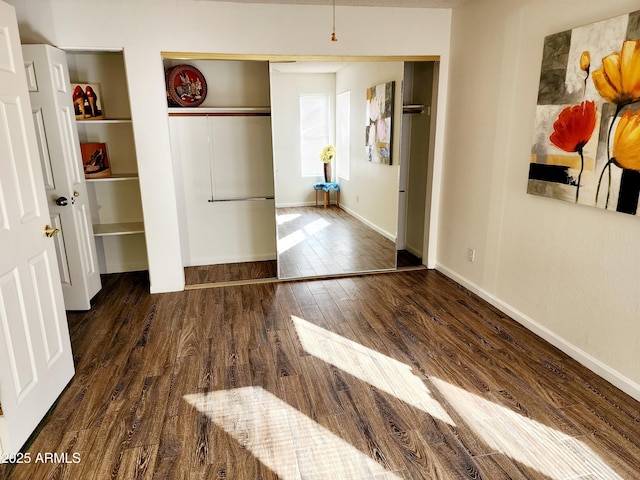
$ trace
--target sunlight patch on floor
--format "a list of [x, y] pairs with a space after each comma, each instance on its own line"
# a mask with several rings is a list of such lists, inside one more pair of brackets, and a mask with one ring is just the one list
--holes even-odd
[[281, 254], [292, 248], [296, 245], [305, 240], [305, 234], [300, 230], [296, 230], [296, 231], [284, 237], [278, 241], [278, 253]]
[[308, 224], [304, 227], [305, 230], [308, 234], [313, 235], [318, 232], [331, 225], [329, 224], [331, 223], [327, 222], [324, 218], [320, 218]]
[[[610, 466], [586, 445], [575, 438], [480, 396], [433, 376], [428, 379], [448, 403], [489, 447], [508, 456], [521, 464], [526, 465], [554, 480], [573, 478], [605, 478], [609, 480], [623, 480]], [[342, 370], [453, 426], [454, 422], [439, 402], [434, 399], [422, 379], [413, 374], [410, 366], [405, 364], [298, 317], [292, 316], [300, 341], [305, 351]]]
[[[278, 240], [278, 253], [281, 254], [305, 240], [308, 236], [300, 229]], [[326, 220], [321, 218], [306, 225], [304, 228], [308, 235], [312, 236], [330, 225]]]
[[277, 225], [282, 225], [290, 221], [292, 221], [301, 216], [301, 214], [278, 214], [276, 217]]
[[411, 367], [405, 364], [327, 330], [296, 316], [291, 316], [301, 343], [305, 351], [373, 386], [409, 404], [450, 425], [455, 426], [454, 422], [438, 401], [434, 399], [422, 379], [413, 374]]
[[610, 466], [586, 445], [575, 438], [493, 402], [435, 377], [429, 378], [451, 405], [466, 421], [488, 446], [537, 471], [552, 479], [585, 478], [601, 478], [611, 480], [623, 479]]
[[252, 386], [228, 390], [186, 395], [185, 400], [224, 430], [283, 480], [318, 479], [363, 479], [382, 478], [390, 480], [402, 480], [372, 459], [322, 426], [261, 387]]
[[[410, 366], [298, 317], [292, 317], [299, 339], [306, 352], [446, 423], [452, 427], [457, 427], [449, 414], [431, 392], [435, 392], [455, 417], [466, 424], [486, 446], [486, 454], [504, 454], [519, 464], [535, 470], [549, 480], [600, 478], [610, 480], [624, 480], [602, 458], [580, 440], [481, 396], [433, 376], [428, 379], [430, 390], [423, 379], [413, 374]], [[214, 392], [186, 395], [185, 400], [207, 416], [283, 480], [376, 479], [401, 480], [396, 475], [344, 440], [263, 388], [252, 386]]]

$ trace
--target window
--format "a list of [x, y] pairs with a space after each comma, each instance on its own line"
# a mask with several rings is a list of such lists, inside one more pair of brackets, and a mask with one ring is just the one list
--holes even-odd
[[304, 176], [323, 176], [323, 165], [319, 158], [319, 155], [323, 147], [330, 143], [329, 126], [329, 95], [300, 95], [300, 139], [302, 174]]
[[350, 162], [350, 92], [348, 91], [337, 95], [336, 100], [336, 174], [340, 177], [349, 180]]

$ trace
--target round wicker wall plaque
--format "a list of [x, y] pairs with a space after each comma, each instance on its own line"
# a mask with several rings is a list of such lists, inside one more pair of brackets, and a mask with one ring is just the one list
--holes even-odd
[[207, 92], [207, 86], [206, 81], [202, 73], [196, 68], [190, 65], [183, 64], [172, 67], [167, 72], [167, 94], [169, 102], [182, 107], [194, 107], [198, 106], [205, 100]]

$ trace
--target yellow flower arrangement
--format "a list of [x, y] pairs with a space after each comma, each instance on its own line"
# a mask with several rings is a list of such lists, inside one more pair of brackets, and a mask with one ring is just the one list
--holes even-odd
[[319, 156], [322, 162], [326, 164], [331, 162], [331, 161], [334, 157], [336, 153], [336, 148], [332, 145], [326, 145], [322, 150]]

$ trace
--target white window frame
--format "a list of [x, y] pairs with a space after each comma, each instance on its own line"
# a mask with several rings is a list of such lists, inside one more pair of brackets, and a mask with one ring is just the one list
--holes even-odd
[[350, 119], [350, 91], [346, 91], [336, 95], [336, 173], [338, 177], [349, 180], [350, 164], [350, 128], [351, 124]]

